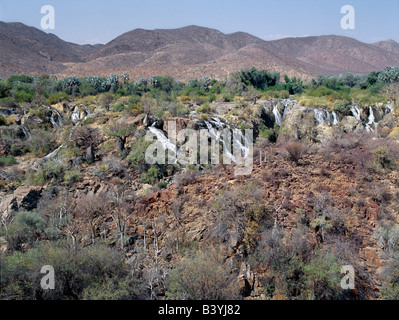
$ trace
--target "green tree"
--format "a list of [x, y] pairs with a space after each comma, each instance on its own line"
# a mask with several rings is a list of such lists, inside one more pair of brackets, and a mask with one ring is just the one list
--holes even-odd
[[128, 137], [132, 135], [135, 132], [136, 128], [134, 124], [126, 124], [114, 123], [116, 124], [110, 126], [105, 132], [109, 137], [115, 138], [117, 144], [117, 148], [119, 153], [123, 152], [125, 149], [126, 142]]

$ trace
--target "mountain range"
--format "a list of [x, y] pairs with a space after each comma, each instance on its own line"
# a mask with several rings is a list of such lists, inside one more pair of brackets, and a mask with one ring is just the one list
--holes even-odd
[[330, 75], [348, 72], [363, 74], [382, 69], [388, 65], [399, 65], [399, 44], [392, 40], [383, 41], [371, 44], [364, 43], [352, 38], [332, 35], [282, 39], [273, 41], [266, 41], [244, 32], [225, 34], [217, 30], [198, 26], [191, 26], [175, 29], [160, 29], [152, 30], [136, 29], [125, 33], [104, 45], [80, 45], [64, 41], [56, 36], [20, 23], [10, 23], [0, 22], [0, 77], [4, 78], [16, 74], [30, 74], [45, 73], [54, 74], [59, 77], [68, 76], [86, 76], [90, 75], [105, 76], [111, 73], [128, 73], [134, 78], [169, 74], [180, 80], [185, 80], [206, 76], [222, 78], [232, 72], [252, 66], [293, 76], [300, 76], [305, 79], [320, 75]]

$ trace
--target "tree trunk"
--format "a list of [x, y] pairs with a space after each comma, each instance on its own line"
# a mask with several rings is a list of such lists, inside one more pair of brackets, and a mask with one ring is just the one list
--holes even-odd
[[93, 147], [91, 146], [87, 148], [86, 153], [86, 158], [89, 163], [93, 163], [95, 159], [94, 156], [94, 154]]
[[117, 137], [116, 140], [118, 152], [119, 153], [123, 152], [125, 148], [126, 138], [124, 137]]

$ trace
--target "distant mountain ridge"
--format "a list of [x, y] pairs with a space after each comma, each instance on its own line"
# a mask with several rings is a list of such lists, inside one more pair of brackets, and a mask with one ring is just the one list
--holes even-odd
[[244, 32], [225, 34], [217, 30], [198, 26], [191, 26], [175, 29], [158, 29], [152, 30], [136, 29], [125, 33], [104, 45], [80, 45], [64, 41], [53, 34], [48, 34], [38, 29], [19, 23], [8, 23], [0, 22], [0, 78], [22, 73], [32, 74], [39, 73], [50, 73], [59, 76], [81, 76], [94, 75], [105, 76], [112, 72], [118, 73], [127, 72], [133, 77], [169, 74], [179, 79], [185, 80], [205, 76], [213, 76], [221, 78], [232, 72], [248, 67], [264, 68], [284, 74], [300, 76], [304, 78], [348, 72], [363, 74], [382, 69], [388, 65], [399, 65], [399, 44], [392, 40], [368, 44], [347, 37], [330, 35], [299, 38], [289, 38], [271, 41], [266, 41]]

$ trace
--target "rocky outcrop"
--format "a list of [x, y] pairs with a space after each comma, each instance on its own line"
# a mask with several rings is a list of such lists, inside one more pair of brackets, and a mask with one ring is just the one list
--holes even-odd
[[314, 142], [317, 135], [314, 111], [310, 108], [298, 105], [295, 105], [292, 109], [287, 112], [284, 120], [283, 120], [279, 135], [279, 141], [290, 140], [305, 140], [310, 142]]
[[40, 199], [43, 188], [35, 186], [22, 186], [15, 190], [13, 194], [8, 195], [4, 196], [1, 200], [0, 207], [0, 215], [4, 218], [8, 218], [11, 213], [15, 211], [24, 210], [30, 211], [36, 208]]
[[[386, 105], [381, 103], [373, 106], [368, 106], [361, 108], [357, 106], [350, 107], [352, 115], [345, 115], [337, 111], [334, 112], [320, 107], [307, 107], [299, 105], [295, 105], [290, 108], [285, 110], [280, 130], [279, 141], [296, 140], [301, 140], [311, 143], [325, 142], [332, 139], [335, 134], [354, 132], [369, 132], [384, 128], [385, 132], [389, 133], [391, 129], [395, 127], [396, 123], [388, 104]], [[265, 110], [269, 110], [269, 116], [271, 107], [265, 107]], [[278, 115], [276, 108], [273, 113]]]

